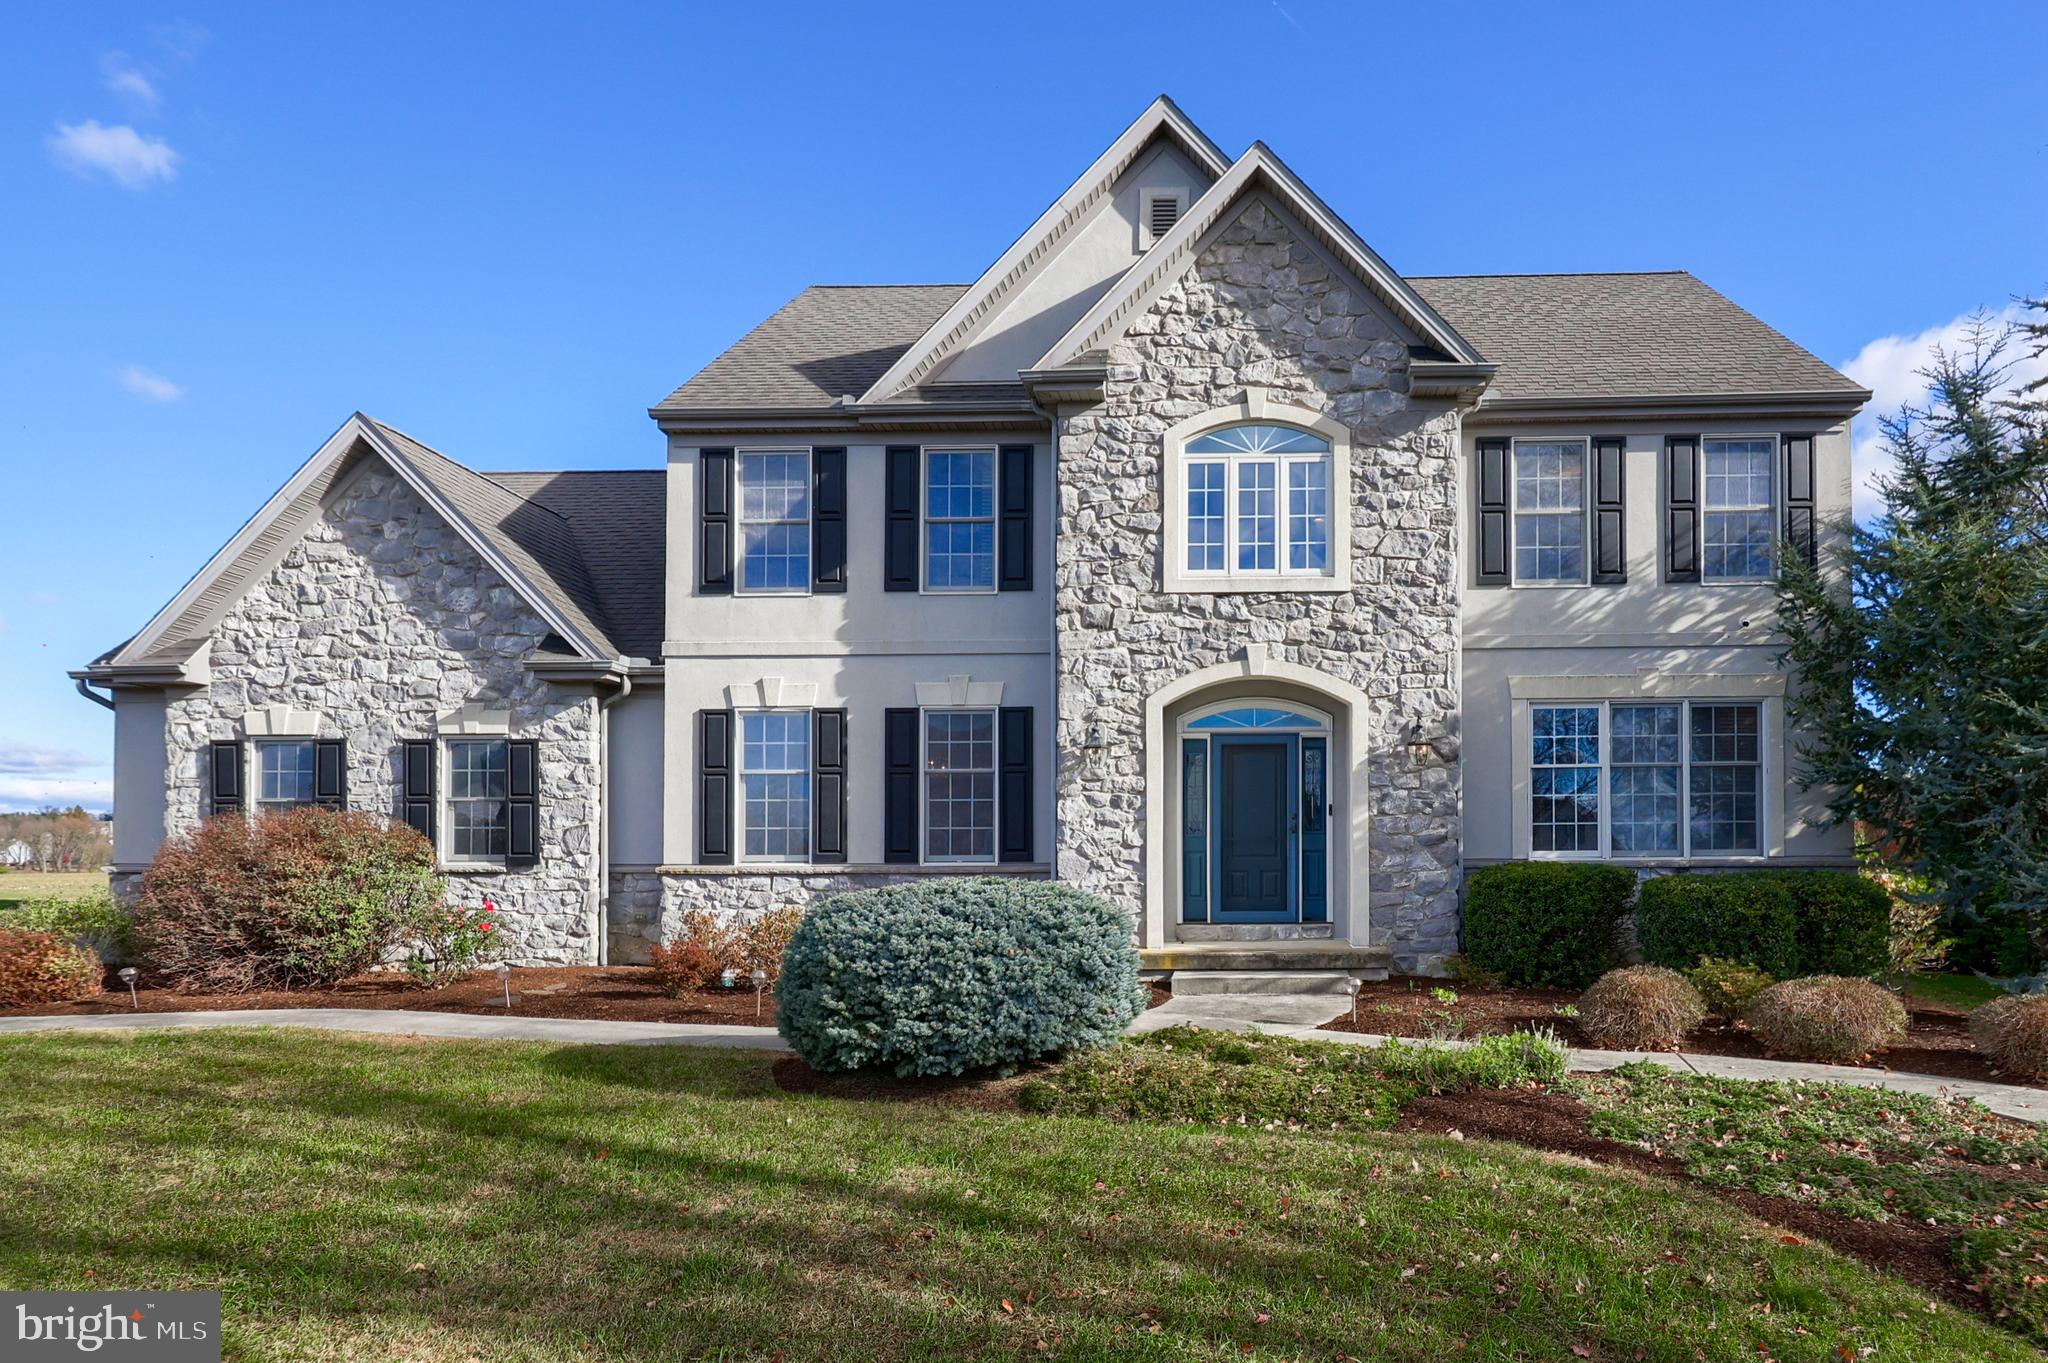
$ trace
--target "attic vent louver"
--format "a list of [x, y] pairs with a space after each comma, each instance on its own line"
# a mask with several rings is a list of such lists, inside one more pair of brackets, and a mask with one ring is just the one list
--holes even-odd
[[1148, 228], [1151, 239], [1156, 241], [1163, 237], [1172, 229], [1181, 213], [1183, 207], [1176, 196], [1161, 195], [1151, 199], [1148, 208]]

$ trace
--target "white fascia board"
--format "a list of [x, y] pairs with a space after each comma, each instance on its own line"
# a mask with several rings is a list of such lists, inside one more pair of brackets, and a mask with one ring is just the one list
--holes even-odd
[[357, 439], [367, 437], [366, 423], [360, 413], [353, 414], [227, 542], [134, 637], [106, 662], [107, 667], [126, 664], [148, 656], [161, 641], [161, 635], [249, 548], [252, 542], [275, 522], [313, 481], [346, 455]]
[[992, 311], [990, 304], [1039, 262], [1094, 203], [1145, 145], [1160, 131], [1170, 132], [1213, 177], [1226, 173], [1229, 158], [1164, 95], [1160, 96], [1100, 155], [924, 334], [857, 400], [862, 405], [884, 402], [918, 381], [961, 344]]
[[1134, 305], [1189, 268], [1196, 244], [1245, 193], [1262, 186], [1336, 252], [1341, 264], [1375, 292], [1407, 326], [1458, 361], [1484, 365], [1484, 357], [1423, 301], [1417, 293], [1263, 143], [1256, 143], [1187, 210], [1172, 230], [1156, 242], [1143, 258], [1051, 347], [1033, 368], [1053, 370], [1107, 343], [1135, 311]]

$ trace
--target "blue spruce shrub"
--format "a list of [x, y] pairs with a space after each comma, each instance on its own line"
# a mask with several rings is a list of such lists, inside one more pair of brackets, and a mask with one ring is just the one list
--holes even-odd
[[778, 985], [777, 1024], [782, 1035], [812, 1067], [828, 1072], [887, 1067], [900, 1076], [940, 1076], [987, 1069], [1007, 1072], [1044, 1055], [1108, 1044], [1146, 1007], [1129, 915], [1100, 898], [1059, 884], [1002, 877], [952, 877], [834, 896], [807, 913], [787, 948]]

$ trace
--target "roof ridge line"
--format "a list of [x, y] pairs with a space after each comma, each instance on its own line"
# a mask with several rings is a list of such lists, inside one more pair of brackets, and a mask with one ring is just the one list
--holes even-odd
[[1407, 279], [1507, 279], [1530, 278], [1594, 278], [1668, 276], [1691, 275], [1692, 271], [1682, 268], [1669, 269], [1620, 270], [1610, 271], [1531, 271], [1484, 273], [1409, 274], [1402, 276]]

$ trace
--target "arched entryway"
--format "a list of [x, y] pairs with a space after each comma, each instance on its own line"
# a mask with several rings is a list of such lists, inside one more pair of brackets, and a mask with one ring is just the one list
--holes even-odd
[[1241, 662], [1204, 669], [1163, 686], [1146, 701], [1146, 913], [1142, 937], [1146, 946], [1167, 946], [1182, 941], [1285, 936], [1324, 937], [1354, 946], [1367, 945], [1367, 697], [1350, 684], [1303, 667], [1270, 659], [1254, 644]]

